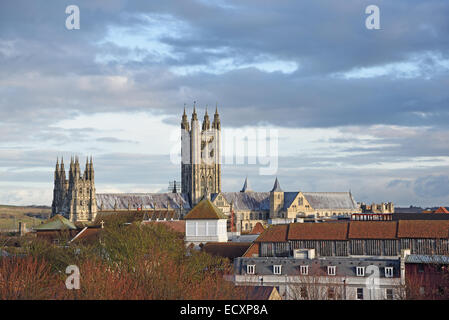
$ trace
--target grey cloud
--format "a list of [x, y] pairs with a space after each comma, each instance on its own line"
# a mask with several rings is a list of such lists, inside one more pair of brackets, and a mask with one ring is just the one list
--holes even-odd
[[429, 176], [421, 177], [417, 179], [414, 184], [414, 190], [417, 195], [422, 196], [434, 198], [437, 197], [444, 197], [449, 196], [449, 177], [446, 175], [439, 175], [437, 176], [431, 175]]
[[100, 142], [113, 143], [139, 143], [136, 141], [126, 140], [113, 137], [99, 137], [101, 138], [97, 138], [96, 141]]
[[412, 182], [408, 180], [407, 180], [396, 179], [389, 182], [386, 187], [389, 188], [401, 187], [402, 186], [406, 188], [409, 188], [412, 184]]
[[[89, 145], [89, 152], [97, 151], [98, 183], [162, 185], [179, 176], [179, 169], [164, 158], [117, 154], [110, 149], [106, 155], [88, 136], [94, 131], [58, 128], [53, 125], [61, 120], [72, 119], [81, 114], [146, 111], [171, 116], [165, 121], [179, 125], [183, 102], [188, 103], [188, 113], [195, 99], [200, 109], [218, 102], [223, 126], [232, 127], [270, 123], [285, 127], [343, 127], [351, 134], [369, 133], [381, 140], [375, 142], [361, 141], [362, 146], [371, 147], [372, 154], [350, 155], [364, 148], [346, 148], [347, 156], [337, 156], [330, 160], [316, 157], [281, 158], [279, 173], [286, 188], [302, 188], [313, 191], [350, 189], [364, 202], [394, 200], [407, 206], [417, 196], [398, 182], [385, 192], [385, 186], [394, 181], [417, 179], [414, 188], [422, 193], [427, 187], [441, 196], [434, 201], [444, 201], [431, 179], [417, 177], [444, 176], [445, 167], [419, 168], [412, 170], [382, 170], [342, 169], [339, 164], [355, 167], [380, 162], [394, 163], [420, 157], [448, 156], [448, 135], [449, 71], [430, 58], [421, 62], [422, 74], [411, 78], [398, 78], [393, 75], [364, 79], [342, 79], [333, 75], [354, 69], [403, 62], [418, 54], [429, 52], [442, 59], [449, 59], [449, 43], [447, 39], [449, 4], [444, 0], [380, 2], [382, 31], [369, 31], [364, 28], [364, 8], [372, 2], [368, 0], [296, 2], [229, 1], [218, 6], [202, 1], [98, 1], [18, 1], [1, 3], [0, 12], [0, 147], [14, 145], [17, 153], [6, 154], [1, 148], [0, 168], [14, 167], [3, 175], [9, 181], [26, 179], [20, 168], [48, 167], [58, 154], [70, 158], [71, 151], [64, 146], [69, 140]], [[186, 28], [177, 31], [179, 36], [167, 33], [156, 40], [169, 47], [175, 56], [165, 56], [143, 48], [126, 46], [122, 43], [102, 42], [112, 27], [127, 27], [133, 34], [146, 25], [140, 14], [172, 20]], [[296, 62], [300, 67], [293, 73], [267, 72], [251, 67], [214, 74], [203, 71], [182, 76], [171, 71], [173, 67], [211, 65], [221, 59], [231, 59], [241, 65], [254, 63], [262, 55], [276, 60]], [[226, 170], [224, 186], [228, 191], [241, 188], [243, 176], [256, 174], [257, 167], [231, 168]], [[76, 31], [65, 30], [65, 6], [78, 3], [81, 10], [81, 29]], [[369, 127], [374, 124], [397, 125], [429, 128], [399, 137], [398, 132], [374, 131]], [[262, 191], [270, 188], [273, 177], [257, 177], [252, 188]], [[96, 57], [108, 54], [118, 60], [99, 64]], [[45, 174], [31, 171], [30, 181], [44, 180]], [[104, 136], [95, 142], [118, 143], [120, 139]], [[132, 53], [141, 56], [141, 61], [127, 60]], [[24, 146], [34, 145], [33, 150], [18, 150]], [[393, 146], [376, 147], [379, 142]], [[328, 162], [334, 162], [335, 166], [331, 171]], [[351, 142], [337, 139], [331, 143]], [[424, 197], [418, 196], [417, 200], [426, 203]]]

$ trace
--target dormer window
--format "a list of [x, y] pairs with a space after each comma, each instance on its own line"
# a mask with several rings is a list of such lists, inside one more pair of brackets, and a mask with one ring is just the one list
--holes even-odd
[[327, 269], [327, 274], [333, 276], [337, 275], [336, 274], [336, 266], [328, 266]]
[[356, 267], [356, 275], [360, 277], [363, 277], [365, 274], [365, 267]]
[[273, 274], [278, 275], [282, 274], [281, 273], [282, 267], [281, 265], [274, 265], [273, 268]]
[[394, 273], [394, 268], [392, 267], [385, 267], [385, 277], [389, 278], [393, 277]]
[[255, 265], [247, 265], [247, 274], [255, 274]]
[[304, 265], [303, 265], [301, 266], [300, 267], [300, 274], [303, 275], [308, 275], [308, 266]]

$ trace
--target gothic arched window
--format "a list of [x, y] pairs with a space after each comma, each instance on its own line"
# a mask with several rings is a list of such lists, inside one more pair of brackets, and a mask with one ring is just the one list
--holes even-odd
[[209, 192], [212, 192], [214, 190], [213, 187], [213, 180], [211, 175], [209, 178]]

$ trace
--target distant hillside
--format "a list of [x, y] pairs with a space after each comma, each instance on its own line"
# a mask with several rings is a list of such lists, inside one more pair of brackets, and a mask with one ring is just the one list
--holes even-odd
[[46, 206], [20, 206], [4, 205], [0, 205], [0, 229], [17, 229], [19, 221], [26, 223], [27, 227], [31, 227], [39, 224], [43, 221], [49, 218], [51, 214], [51, 208]]

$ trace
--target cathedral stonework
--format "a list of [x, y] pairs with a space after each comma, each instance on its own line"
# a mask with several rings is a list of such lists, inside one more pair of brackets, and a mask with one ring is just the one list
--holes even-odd
[[182, 159], [181, 170], [181, 192], [188, 195], [192, 207], [199, 202], [204, 195], [208, 197], [212, 194], [221, 192], [221, 153], [220, 149], [221, 137], [221, 126], [217, 107], [211, 125], [208, 114], [206, 110], [201, 127], [197, 117], [196, 108], [194, 107], [190, 125], [184, 108], [181, 125], [181, 155]]
[[[71, 160], [69, 173], [67, 179], [63, 161], [56, 163], [52, 215], [61, 214], [73, 222], [89, 222], [94, 221], [98, 212], [105, 214], [144, 210], [150, 213], [170, 212], [174, 211], [177, 218], [182, 219], [205, 196], [226, 215], [237, 231], [248, 232], [258, 223], [262, 225], [293, 222], [304, 217], [349, 217], [354, 213], [361, 213], [362, 209], [352, 196], [351, 192], [308, 192], [298, 191], [288, 192], [283, 190], [277, 177], [270, 192], [251, 191], [247, 177], [240, 192], [221, 192], [221, 125], [217, 108], [212, 123], [206, 110], [203, 120], [200, 124], [194, 104], [191, 121], [189, 121], [184, 107], [181, 124], [181, 192], [176, 188], [167, 193], [114, 193], [96, 194], [92, 159], [86, 162], [85, 174], [81, 174], [78, 158]], [[371, 206], [371, 210], [393, 211], [393, 203], [381, 208]]]
[[61, 161], [61, 165], [57, 159], [57, 162], [54, 177], [54, 191], [52, 207], [52, 216], [60, 214], [73, 222], [79, 221], [86, 222], [94, 221], [97, 213], [96, 191], [95, 188], [93, 163], [91, 157], [90, 162], [86, 159], [85, 174], [81, 175], [79, 160], [76, 156], [74, 161], [72, 157], [67, 180], [63, 159]]

